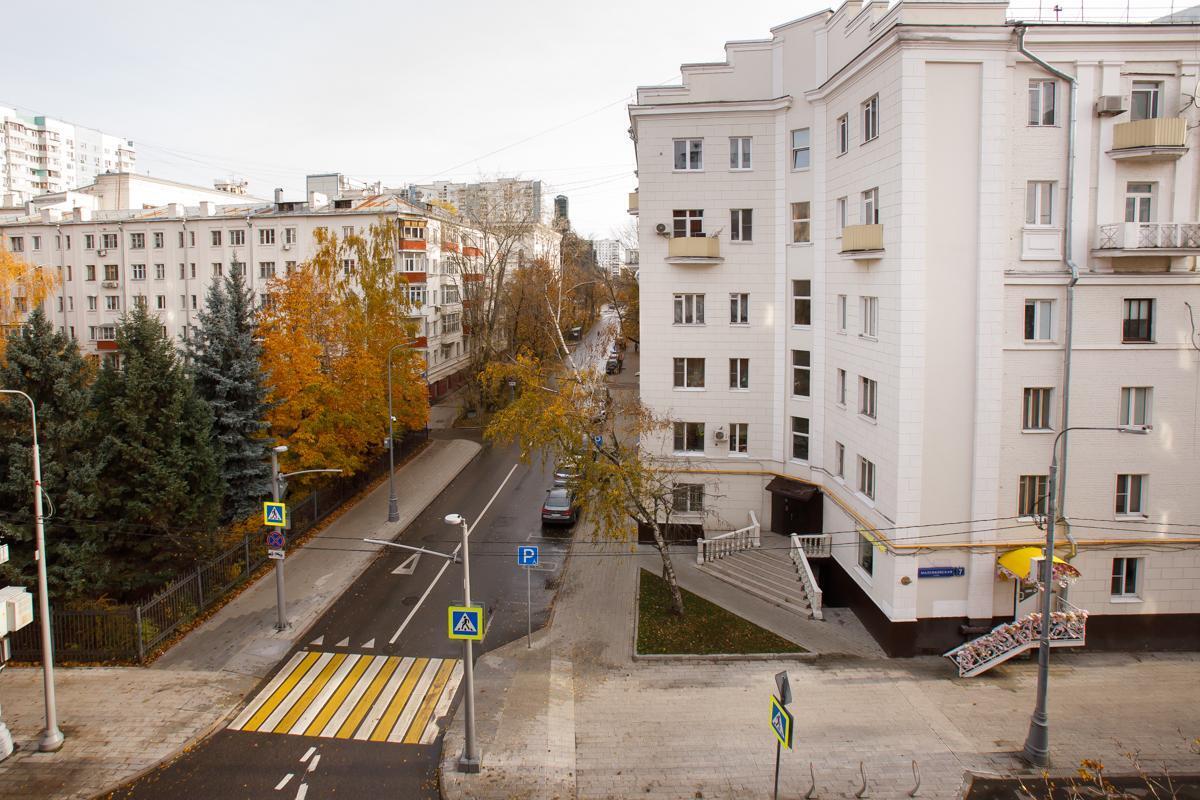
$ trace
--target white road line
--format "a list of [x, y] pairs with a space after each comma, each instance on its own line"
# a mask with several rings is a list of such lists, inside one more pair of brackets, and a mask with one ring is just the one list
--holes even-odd
[[374, 729], [381, 719], [412, 665], [415, 659], [411, 657], [405, 657], [400, 663], [368, 713], [361, 723], [353, 738], [357, 740], [368, 740]]
[[450, 705], [460, 683], [463, 672], [463, 664], [460, 659], [455, 665], [439, 699], [432, 715], [420, 739], [420, 744], [433, 744], [436, 739], [438, 731], [438, 720], [448, 714]]
[[325, 705], [340, 687], [343, 681], [361, 656], [351, 655], [344, 659], [326, 683], [313, 699], [306, 710], [299, 716], [288, 732], [292, 734], [303, 734], [308, 727], [317, 717]]
[[337, 643], [336, 647], [347, 647], [349, 644], [349, 639], [347, 636]]
[[294, 776], [294, 773], [289, 773], [274, 787], [276, 791], [282, 790]]
[[287, 678], [307, 653], [299, 650], [274, 677], [271, 681], [263, 690], [259, 692], [254, 701], [243, 710], [229, 727], [234, 730], [240, 730]]
[[[418, 611], [450, 564], [447, 560], [438, 571], [429, 585], [416, 604], [407, 616], [393, 636], [389, 639], [389, 644], [394, 644]], [[467, 531], [468, 538], [478, 524], [483, 518], [520, 464], [514, 464], [508, 473]], [[461, 543], [451, 552], [456, 557], [461, 547]]]
[[306, 674], [292, 689], [278, 706], [257, 729], [260, 732], [271, 732], [276, 727], [291, 708], [315, 681], [333, 655], [328, 652], [318, 657]]
[[307, 762], [310, 757], [316, 752], [316, 746], [309, 748], [304, 755], [300, 760], [301, 764]]
[[308, 766], [307, 771], [308, 773], [314, 772], [321, 758], [320, 754], [317, 754], [311, 761]]
[[372, 660], [370, 664], [355, 687], [347, 697], [342, 705], [319, 734], [323, 738], [333, 737], [349, 716], [387, 661], [385, 656], [369, 656]]
[[311, 642], [311, 646], [321, 646], [323, 643], [323, 634]]
[[402, 712], [387, 737], [387, 741], [394, 743], [402, 742], [406, 733], [422, 703], [442, 663], [441, 659], [431, 658], [427, 663], [424, 671], [414, 688]]
[[362, 645], [362, 649], [373, 649], [375, 646], [375, 638], [372, 638]]
[[302, 800], [306, 797], [307, 791], [307, 784], [301, 783], [298, 788], [295, 800]]
[[396, 575], [411, 575], [415, 572], [421, 553], [414, 553], [403, 561], [391, 574]]

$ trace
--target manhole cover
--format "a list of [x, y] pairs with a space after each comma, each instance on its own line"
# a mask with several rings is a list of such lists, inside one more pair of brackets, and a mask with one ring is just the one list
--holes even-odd
[[414, 595], [403, 597], [402, 601], [402, 605], [406, 606], [414, 606], [418, 600], [418, 596]]

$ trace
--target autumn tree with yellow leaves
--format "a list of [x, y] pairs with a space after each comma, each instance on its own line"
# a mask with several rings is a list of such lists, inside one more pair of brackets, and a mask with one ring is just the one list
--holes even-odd
[[24, 320], [27, 314], [51, 295], [58, 284], [58, 278], [53, 272], [45, 268], [31, 264], [0, 245], [0, 329], [7, 331]]
[[[316, 253], [289, 275], [276, 277], [268, 286], [269, 300], [260, 313], [259, 332], [262, 339], [262, 367], [268, 378], [270, 436], [290, 449], [284, 459], [287, 471], [320, 468], [340, 468], [352, 473], [362, 469], [381, 448], [388, 432], [387, 353], [395, 345], [414, 340], [417, 331], [404, 277], [394, 268], [398, 234], [396, 221], [385, 221], [362, 233], [342, 238], [323, 228], [315, 233]], [[428, 416], [428, 398], [422, 356], [411, 346], [397, 347], [392, 358], [393, 409], [396, 434], [425, 427]]]

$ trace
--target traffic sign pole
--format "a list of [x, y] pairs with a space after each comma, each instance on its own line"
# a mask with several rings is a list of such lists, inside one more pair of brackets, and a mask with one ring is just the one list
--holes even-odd
[[531, 574], [531, 568], [527, 565], [525, 568], [527, 579], [527, 649], [531, 649]]
[[[277, 605], [277, 619], [276, 630], [282, 632], [288, 628], [286, 613], [285, 582], [284, 573], [284, 559], [276, 559], [275, 566]], [[278, 452], [283, 452], [287, 450], [286, 446], [272, 447], [270, 452], [271, 464], [271, 488], [273, 501], [278, 503], [280, 499]]]

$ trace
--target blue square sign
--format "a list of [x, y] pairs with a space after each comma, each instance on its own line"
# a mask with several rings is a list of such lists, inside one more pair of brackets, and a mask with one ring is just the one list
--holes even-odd
[[517, 547], [517, 563], [521, 566], [537, 566], [539, 562], [539, 547], [531, 544]]

